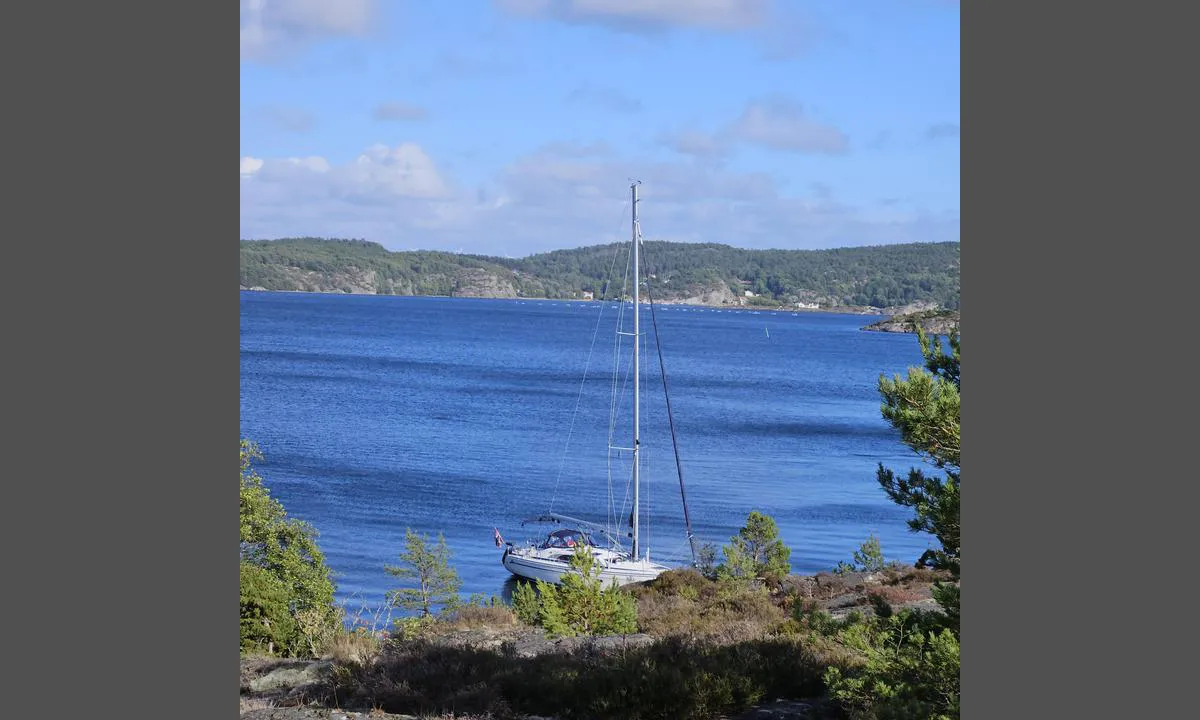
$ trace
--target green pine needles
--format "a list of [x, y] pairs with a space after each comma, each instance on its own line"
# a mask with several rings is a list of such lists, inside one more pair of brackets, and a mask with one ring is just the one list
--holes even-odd
[[420, 617], [430, 617], [436, 609], [452, 609], [458, 605], [461, 580], [457, 572], [449, 563], [451, 553], [446, 544], [443, 535], [439, 533], [436, 543], [431, 543], [427, 537], [413, 532], [410, 528], [406, 528], [405, 549], [399, 557], [402, 564], [384, 567], [388, 573], [407, 582], [407, 586], [387, 592], [388, 603], [393, 607], [420, 613]]
[[748, 515], [746, 522], [737, 535], [731, 537], [730, 544], [722, 548], [725, 562], [716, 569], [716, 577], [723, 579], [741, 581], [762, 580], [771, 585], [776, 585], [790, 573], [790, 550], [779, 537], [778, 527], [772, 517], [755, 510]]
[[572, 571], [563, 577], [561, 587], [538, 579], [535, 584], [520, 583], [513, 595], [513, 609], [519, 619], [528, 624], [543, 627], [551, 637], [571, 637], [583, 635], [608, 635], [633, 633], [637, 631], [637, 606], [633, 596], [619, 588], [614, 581], [608, 587], [604, 587], [599, 577], [600, 569], [594, 557], [583, 545], [577, 548], [570, 561]]

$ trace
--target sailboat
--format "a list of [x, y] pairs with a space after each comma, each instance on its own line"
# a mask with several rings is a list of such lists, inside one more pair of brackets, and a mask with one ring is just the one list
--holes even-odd
[[[638, 181], [630, 186], [632, 209], [632, 238], [631, 242], [633, 333], [623, 333], [618, 326], [618, 335], [632, 335], [632, 443], [630, 448], [608, 448], [631, 451], [632, 510], [628, 523], [628, 549], [612, 527], [551, 512], [527, 519], [521, 523], [548, 523], [563, 526], [550, 532], [540, 541], [519, 546], [503, 541], [498, 529], [495, 534], [496, 544], [504, 547], [501, 563], [512, 575], [530, 580], [541, 580], [556, 584], [573, 571], [570, 565], [571, 556], [582, 545], [595, 557], [601, 583], [625, 585], [652, 580], [672, 568], [650, 559], [649, 547], [643, 541], [641, 530], [640, 477], [641, 438], [640, 433], [640, 317], [641, 313], [639, 257], [643, 251], [638, 216]], [[696, 548], [688, 514], [678, 450], [668, 394], [666, 404], [675, 454], [688, 541], [695, 562]], [[649, 305], [653, 313], [653, 298], [647, 285]], [[664, 371], [664, 394], [667, 389]]]

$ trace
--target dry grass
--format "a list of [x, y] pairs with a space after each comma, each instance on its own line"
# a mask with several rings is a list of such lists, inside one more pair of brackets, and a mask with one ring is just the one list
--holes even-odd
[[507, 605], [467, 605], [453, 612], [446, 622], [450, 629], [458, 630], [485, 627], [493, 628], [514, 626], [517, 622], [516, 616]]
[[241, 696], [239, 703], [239, 715], [253, 710], [264, 709], [272, 709], [277, 707], [275, 702], [269, 699]]
[[368, 667], [347, 668], [335, 675], [335, 693], [343, 707], [379, 707], [390, 713], [424, 713], [426, 718], [450, 711], [503, 718], [532, 714], [582, 718], [653, 718], [706, 719], [742, 709], [767, 697], [808, 697], [820, 692], [822, 667], [798, 638], [780, 638], [725, 644], [668, 637], [648, 645], [603, 653], [582, 646], [533, 657], [510, 655], [501, 650], [448, 646], [421, 640], [401, 642], [387, 647], [380, 661]]
[[[671, 571], [648, 583], [630, 588], [637, 601], [639, 629], [655, 638], [653, 643], [616, 652], [600, 652], [580, 646], [532, 656], [514, 654], [510, 643], [498, 643], [497, 637], [524, 633], [512, 610], [501, 604], [469, 604], [436, 619], [412, 640], [362, 627], [336, 634], [326, 646], [335, 663], [327, 703], [416, 714], [429, 720], [478, 720], [508, 718], [529, 713], [564, 717], [711, 718], [772, 697], [803, 697], [822, 692], [824, 668], [834, 666], [847, 670], [863, 664], [863, 658], [842, 642], [838, 629], [855, 620], [838, 620], [831, 613], [859, 615], [863, 605], [902, 604], [928, 597], [928, 584], [936, 575], [926, 569], [893, 567], [877, 573], [821, 574], [811, 577], [789, 577], [773, 592], [759, 586], [713, 581], [691, 570]], [[269, 701], [244, 699], [241, 708], [270, 707]]]
[[890, 585], [900, 584], [907, 585], [919, 584], [926, 585], [939, 580], [944, 580], [948, 578], [947, 573], [923, 567], [903, 566], [892, 565], [882, 571], [882, 583]]
[[879, 587], [873, 588], [867, 591], [868, 599], [873, 597], [881, 599], [891, 605], [896, 605], [916, 601], [924, 598], [924, 595], [912, 589], [896, 585], [885, 585]]
[[829, 600], [851, 591], [852, 587], [844, 577], [828, 572], [824, 572], [810, 577], [790, 577], [785, 580], [785, 591], [793, 592], [800, 597], [821, 600]]
[[676, 637], [701, 639], [720, 645], [743, 642], [765, 638], [773, 634], [786, 619], [786, 611], [764, 589], [711, 581], [692, 570], [676, 570], [664, 574], [654, 581], [635, 590], [638, 606], [638, 624], [641, 631], [658, 638]]
[[379, 635], [363, 628], [356, 628], [352, 630], [345, 630], [335, 633], [326, 645], [326, 652], [334, 661], [344, 664], [351, 664], [364, 665], [378, 655], [381, 647], [381, 639]]

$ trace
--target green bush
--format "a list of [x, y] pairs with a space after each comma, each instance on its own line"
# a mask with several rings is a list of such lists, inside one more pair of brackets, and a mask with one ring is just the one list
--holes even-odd
[[[308, 524], [288, 516], [282, 504], [271, 496], [262, 479], [252, 468], [252, 461], [262, 457], [255, 445], [243, 439], [240, 444], [240, 549], [243, 626], [243, 649], [247, 642], [261, 651], [291, 655], [316, 653], [318, 643], [329, 637], [339, 624], [341, 615], [334, 603], [335, 587], [321, 551], [316, 542], [317, 532]], [[295, 627], [295, 638], [281, 636], [285, 627]], [[283, 607], [291, 620], [290, 624], [283, 620]]]
[[711, 580], [715, 580], [717, 576], [717, 554], [718, 550], [717, 546], [711, 543], [706, 543], [697, 550], [696, 567], [697, 571], [705, 577]]
[[540, 609], [537, 590], [532, 582], [518, 582], [513, 592], [512, 607], [519, 621], [527, 625], [534, 626], [539, 625]]
[[637, 605], [632, 595], [618, 587], [615, 582], [605, 589], [599, 577], [601, 571], [590, 551], [583, 545], [577, 548], [570, 561], [572, 571], [563, 577], [560, 587], [538, 579], [535, 589], [524, 583], [520, 584], [514, 594], [513, 609], [519, 619], [527, 624], [542, 626], [551, 637], [567, 637], [583, 635], [629, 634], [637, 631]]
[[649, 582], [646, 587], [663, 595], [678, 595], [694, 600], [713, 586], [713, 583], [698, 570], [684, 568], [668, 570]]
[[747, 517], [747, 522], [723, 549], [725, 562], [717, 568], [717, 578], [745, 582], [758, 579], [773, 585], [778, 583], [790, 573], [790, 550], [779, 537], [778, 528], [772, 517], [753, 510]]
[[838, 701], [851, 719], [913, 720], [959, 718], [959, 641], [950, 629], [943, 626], [945, 616], [905, 611], [885, 618], [873, 618], [844, 625], [836, 630], [836, 637], [844, 645], [857, 653], [859, 662], [841, 667], [829, 667], [823, 675], [831, 697]]
[[301, 648], [299, 629], [290, 607], [290, 592], [278, 578], [262, 568], [242, 561], [240, 565], [240, 645], [242, 653], [293, 654]]

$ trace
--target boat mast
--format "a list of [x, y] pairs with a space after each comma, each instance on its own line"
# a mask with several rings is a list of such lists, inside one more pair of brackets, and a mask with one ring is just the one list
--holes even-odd
[[631, 558], [637, 560], [640, 554], [639, 537], [639, 465], [640, 449], [639, 426], [639, 382], [640, 378], [639, 365], [640, 332], [639, 323], [640, 310], [639, 297], [640, 276], [639, 271], [639, 240], [637, 202], [637, 187], [640, 181], [635, 181], [631, 184], [632, 206], [632, 238], [633, 252], [632, 267], [634, 280], [633, 291], [633, 332], [634, 340], [632, 372], [634, 377], [633, 388], [633, 517]]

